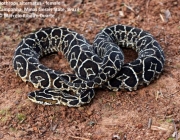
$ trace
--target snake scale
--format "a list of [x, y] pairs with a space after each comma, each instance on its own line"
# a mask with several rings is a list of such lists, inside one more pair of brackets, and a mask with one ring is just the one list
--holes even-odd
[[[148, 85], [155, 79], [159, 77], [163, 69], [165, 60], [164, 53], [161, 47], [151, 34], [141, 29], [129, 26], [121, 25], [120, 24], [107, 27], [101, 30], [96, 36], [93, 43], [91, 44], [81, 35], [70, 29], [62, 27], [52, 27], [42, 28], [30, 34], [22, 40], [15, 51], [13, 59], [13, 65], [15, 72], [23, 81], [32, 83], [37, 88], [42, 88], [38, 91], [35, 91], [28, 94], [28, 98], [32, 101], [36, 103], [47, 105], [61, 104], [71, 107], [78, 107], [91, 101], [95, 94], [94, 89], [97, 88], [105, 87], [111, 90], [116, 91], [123, 89], [126, 89], [130, 91], [135, 90], [141, 85]], [[57, 52], [61, 52], [69, 62], [70, 66], [74, 73], [66, 73], [51, 69], [41, 64], [39, 60], [43, 57]], [[124, 64], [124, 56], [121, 49], [122, 47], [134, 49], [137, 52], [138, 56], [134, 61]]]

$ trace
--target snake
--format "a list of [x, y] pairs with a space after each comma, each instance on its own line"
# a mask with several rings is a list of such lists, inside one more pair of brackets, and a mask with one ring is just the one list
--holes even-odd
[[[162, 48], [152, 35], [142, 29], [120, 24], [119, 24], [106, 27], [97, 34], [92, 44], [81, 34], [80, 34], [75, 31], [65, 27], [49, 27], [41, 28], [23, 38], [16, 48], [13, 58], [13, 67], [15, 72], [23, 81], [32, 83], [35, 88], [41, 88], [39, 90], [28, 93], [28, 98], [33, 102], [45, 105], [65, 105], [69, 107], [79, 107], [90, 102], [95, 97], [95, 88], [106, 88], [113, 91], [126, 90], [132, 91], [143, 85], [148, 85], [153, 81], [159, 77], [163, 70], [165, 59], [164, 53]], [[41, 58], [53, 54], [58, 54], [56, 53], [61, 52], [67, 60], [73, 73], [66, 73], [60, 70], [54, 70], [47, 67], [40, 62]], [[138, 55], [136, 59], [131, 62], [124, 63], [124, 56], [122, 48], [129, 48], [135, 50]]]

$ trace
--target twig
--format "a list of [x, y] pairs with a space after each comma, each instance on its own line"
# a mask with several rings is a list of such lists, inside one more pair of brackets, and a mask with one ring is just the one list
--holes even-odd
[[156, 102], [161, 94], [163, 96], [161, 89], [155, 93], [155, 96]]
[[151, 0], [147, 0], [146, 7], [146, 9], [148, 9], [150, 1]]
[[173, 93], [171, 94], [175, 94], [179, 92], [180, 92], [180, 90], [178, 90]]
[[82, 140], [91, 140], [86, 138], [76, 136], [69, 136], [69, 137]]
[[163, 18], [162, 14], [159, 14], [160, 17], [163, 22], [165, 22], [164, 18]]
[[148, 129], [150, 129], [152, 124], [152, 118], [149, 118], [148, 123]]
[[125, 7], [132, 11], [133, 12], [135, 12], [132, 7], [129, 6], [125, 3], [123, 3]]
[[135, 104], [127, 97], [130, 97], [126, 95], [129, 102], [133, 105]]
[[175, 140], [178, 140], [178, 133], [175, 122], [174, 123], [174, 118], [173, 120], [174, 130], [175, 136]]

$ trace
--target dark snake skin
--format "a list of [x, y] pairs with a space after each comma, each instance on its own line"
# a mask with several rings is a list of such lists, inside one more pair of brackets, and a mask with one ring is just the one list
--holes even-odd
[[[37, 103], [46, 105], [61, 104], [71, 107], [78, 107], [84, 104], [89, 103], [94, 96], [95, 95], [94, 88], [105, 87], [116, 92], [121, 89], [126, 89], [130, 91], [136, 90], [138, 86], [144, 84], [149, 85], [154, 79], [159, 77], [163, 69], [165, 60], [163, 51], [161, 47], [151, 34], [141, 29], [123, 25], [114, 25], [105, 28], [97, 34], [92, 45], [80, 34], [67, 28], [59, 27], [54, 27], [42, 28], [35, 32], [30, 34], [22, 40], [15, 51], [13, 59], [13, 66], [16, 73], [23, 81], [27, 81], [33, 84], [37, 88], [41, 88], [40, 90], [29, 93], [28, 97], [32, 101]], [[50, 54], [60, 52], [62, 52], [65, 57], [68, 61], [75, 74], [64, 73], [60, 71], [56, 71], [48, 68], [40, 63], [38, 59]], [[124, 56], [121, 48], [131, 48], [138, 53], [138, 58], [132, 62], [124, 64]]]

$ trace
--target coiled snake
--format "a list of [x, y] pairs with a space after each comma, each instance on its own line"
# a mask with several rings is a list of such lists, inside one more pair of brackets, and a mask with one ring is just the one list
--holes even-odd
[[[151, 34], [141, 29], [123, 25], [114, 25], [105, 28], [97, 34], [92, 45], [80, 34], [67, 28], [59, 27], [54, 27], [42, 28], [35, 32], [30, 34], [22, 40], [15, 51], [13, 59], [13, 66], [16, 73], [23, 81], [27, 81], [33, 84], [37, 88], [41, 88], [40, 90], [29, 93], [28, 98], [34, 102], [45, 105], [62, 104], [71, 107], [77, 107], [90, 102], [95, 95], [94, 88], [102, 87], [106, 87], [111, 90], [116, 91], [121, 89], [136, 90], [138, 86], [144, 84], [149, 85], [153, 80], [159, 76], [163, 69], [165, 59], [163, 51], [158, 43]], [[75, 74], [64, 73], [60, 71], [53, 70], [45, 66], [39, 62], [39, 59], [50, 54], [59, 52], [59, 51], [63, 53]], [[132, 48], [134, 50], [138, 53], [137, 59], [129, 63], [124, 64], [124, 56], [120, 47]]]

